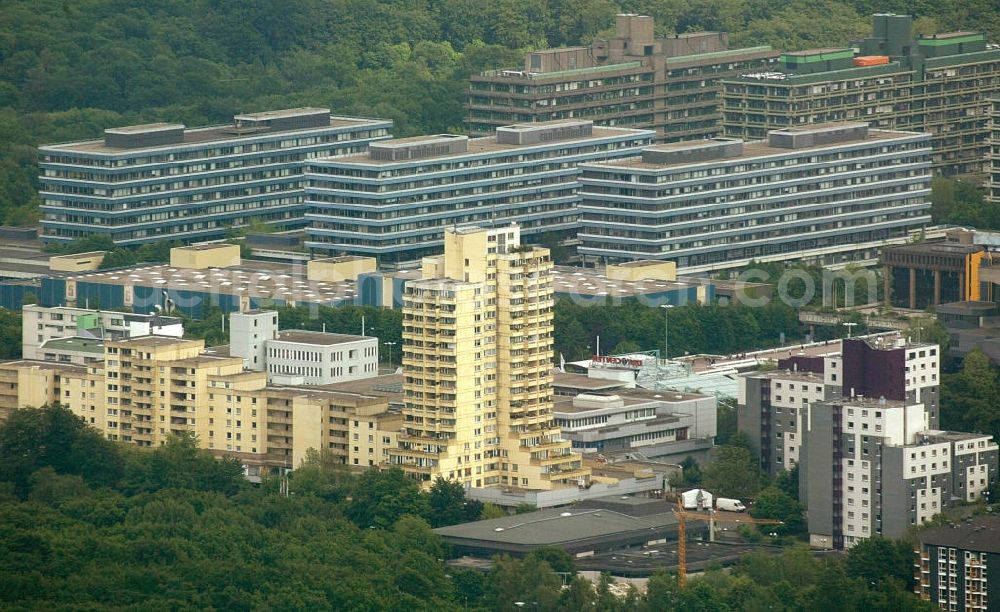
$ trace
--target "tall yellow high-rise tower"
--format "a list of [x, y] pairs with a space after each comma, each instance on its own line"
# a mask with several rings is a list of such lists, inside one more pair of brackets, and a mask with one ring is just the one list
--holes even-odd
[[404, 296], [403, 319], [404, 421], [397, 448], [390, 451], [390, 462], [427, 482], [439, 476], [477, 487], [503, 486], [545, 490], [585, 482], [590, 474], [553, 421], [551, 391], [553, 296], [550, 274], [552, 265], [547, 248], [521, 247], [518, 225], [495, 229], [467, 228], [450, 229], [445, 232], [445, 255], [423, 259], [421, 279], [407, 283]]

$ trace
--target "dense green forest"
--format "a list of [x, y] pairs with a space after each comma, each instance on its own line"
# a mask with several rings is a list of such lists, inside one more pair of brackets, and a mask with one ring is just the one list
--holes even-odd
[[464, 80], [471, 72], [519, 64], [524, 50], [578, 44], [608, 33], [617, 10], [654, 15], [659, 34], [711, 29], [730, 31], [733, 45], [769, 44], [784, 49], [839, 45], [869, 32], [869, 14], [884, 11], [910, 12], [918, 17], [917, 30], [985, 29], [991, 40], [1000, 40], [1000, 17], [992, 0], [493, 0], [166, 0], [152, 4], [118, 0], [6, 0], [0, 13], [0, 224], [31, 224], [37, 217], [35, 145], [98, 136], [104, 127], [156, 120], [180, 121], [192, 126], [228, 121], [234, 113], [300, 105], [326, 105], [342, 114], [393, 118], [399, 135], [461, 130]]
[[606, 577], [595, 588], [582, 578], [571, 577], [565, 589], [558, 572], [574, 572], [573, 558], [560, 550], [542, 549], [523, 559], [499, 558], [487, 573], [447, 566], [448, 548], [430, 527], [478, 518], [479, 507], [465, 498], [462, 486], [439, 483], [427, 494], [397, 470], [351, 473], [322, 455], [313, 455], [290, 478], [286, 495], [276, 480], [253, 486], [243, 479], [238, 462], [216, 459], [185, 438], [148, 452], [107, 441], [64, 408], [16, 410], [0, 428], [0, 607], [7, 609], [108, 610], [141, 609], [312, 610], [513, 610], [519, 601], [543, 611], [786, 610], [929, 610], [906, 591], [912, 575], [907, 544], [875, 539], [857, 547], [846, 556], [818, 559], [800, 547], [778, 555], [750, 555], [729, 572], [713, 569], [680, 590], [674, 576], [663, 571], [650, 578], [647, 595], [634, 590], [621, 599], [610, 592]]

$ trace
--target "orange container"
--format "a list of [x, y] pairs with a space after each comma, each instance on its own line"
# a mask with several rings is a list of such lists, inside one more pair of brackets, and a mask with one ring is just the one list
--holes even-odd
[[889, 63], [889, 56], [859, 56], [854, 58], [853, 59], [853, 65], [857, 67], [884, 65]]

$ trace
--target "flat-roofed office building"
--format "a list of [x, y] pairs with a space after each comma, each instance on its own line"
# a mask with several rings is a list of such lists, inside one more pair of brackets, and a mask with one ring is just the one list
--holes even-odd
[[384, 263], [412, 261], [442, 252], [445, 228], [461, 225], [503, 226], [516, 221], [523, 236], [537, 238], [548, 231], [571, 236], [577, 228], [578, 166], [581, 162], [617, 159], [636, 155], [641, 147], [653, 142], [652, 130], [596, 127], [589, 121], [574, 120], [500, 127], [492, 137], [470, 139], [465, 136], [445, 134], [374, 142], [364, 154], [311, 161], [307, 172], [307, 246], [315, 255], [372, 255]]
[[679, 271], [690, 273], [742, 267], [753, 261], [815, 260], [824, 264], [875, 260], [879, 246], [907, 241], [930, 221], [930, 138], [925, 134], [869, 129], [866, 123], [842, 123], [773, 131], [765, 141], [745, 142], [728, 138], [658, 145], [644, 149], [640, 157], [581, 165], [579, 254], [608, 262], [656, 259], [676, 261]]
[[874, 14], [872, 36], [840, 48], [811, 49], [782, 54], [778, 64], [761, 71], [748, 71], [735, 78], [723, 78], [722, 89], [725, 134], [732, 137], [761, 139], [767, 131], [830, 121], [868, 121], [875, 128], [927, 132], [932, 136], [934, 171], [946, 174], [978, 173], [984, 171], [988, 149], [990, 96], [1000, 93], [1000, 45], [989, 44], [982, 32], [953, 32], [914, 37], [910, 15]]
[[776, 62], [779, 52], [768, 46], [730, 49], [726, 32], [689, 32], [661, 37], [655, 36], [653, 16], [620, 14], [616, 18], [616, 36], [597, 40], [587, 47], [565, 47], [533, 51], [526, 56], [523, 67], [495, 70], [471, 76], [467, 96], [467, 130], [474, 135], [488, 135], [497, 127], [517, 122], [539, 122], [563, 119], [590, 119], [599, 125], [656, 129], [658, 141], [675, 141], [705, 138], [721, 134], [721, 79], [766, 68]]
[[95, 234], [109, 236], [116, 244], [136, 244], [168, 240], [185, 241], [223, 236], [232, 228], [260, 222], [277, 228], [302, 227], [304, 211], [302, 166], [305, 159], [361, 152], [370, 141], [388, 138], [393, 121], [332, 116], [327, 108], [299, 108], [234, 116], [232, 125], [188, 129], [182, 124], [162, 123], [107, 129], [103, 139], [44, 146], [39, 149], [42, 240], [47, 243], [63, 243]]

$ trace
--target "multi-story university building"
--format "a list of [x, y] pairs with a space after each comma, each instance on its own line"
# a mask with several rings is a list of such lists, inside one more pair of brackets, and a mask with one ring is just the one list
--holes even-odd
[[656, 145], [643, 150], [641, 156], [624, 160], [581, 164], [579, 254], [609, 262], [652, 259], [672, 259], [683, 272], [700, 272], [745, 266], [752, 261], [816, 260], [829, 264], [851, 261], [876, 261], [879, 247], [888, 242], [906, 242], [930, 221], [930, 146], [928, 135], [869, 129], [865, 123], [840, 123], [771, 131], [765, 141], [745, 142], [727, 139]]
[[655, 38], [653, 17], [636, 15], [617, 15], [617, 37], [597, 40], [589, 47], [556, 48], [527, 54], [523, 70], [497, 70], [471, 76], [468, 93], [466, 127], [471, 134], [485, 135], [502, 125], [565, 119], [589, 119], [600, 125], [656, 129], [657, 140], [670, 141], [712, 137], [721, 133], [720, 80], [746, 72], [767, 69], [780, 55], [767, 46], [729, 50], [727, 33], [701, 32]]
[[464, 224], [496, 226], [517, 222], [523, 234], [536, 236], [548, 232], [571, 234], [575, 229], [579, 162], [614, 159], [636, 154], [640, 147], [652, 143], [653, 131], [596, 127], [588, 120], [570, 120], [538, 124], [510, 125], [497, 129], [493, 137], [471, 139], [457, 135], [424, 136], [372, 143], [365, 154], [311, 161], [308, 170], [307, 246], [314, 253], [326, 255], [367, 255], [377, 257], [381, 263], [419, 260], [421, 256], [441, 253], [446, 227]]
[[304, 159], [361, 152], [368, 142], [389, 137], [392, 121], [331, 116], [329, 109], [302, 108], [234, 116], [233, 125], [186, 129], [184, 125], [163, 123], [106, 129], [104, 139], [40, 147], [42, 238], [45, 243], [59, 243], [94, 234], [110, 236], [117, 244], [135, 244], [169, 240], [184, 241], [222, 236], [233, 227], [259, 222], [281, 228], [302, 227], [304, 211], [302, 170]]
[[990, 102], [991, 117], [990, 121], [989, 164], [989, 176], [987, 184], [987, 191], [986, 198], [989, 202], [1000, 203], [1000, 97], [995, 97]]
[[403, 323], [404, 422], [397, 449], [390, 450], [390, 462], [427, 483], [439, 476], [475, 487], [502, 486], [541, 490], [572, 486], [588, 479], [590, 474], [554, 421], [551, 381], [553, 293], [550, 277], [551, 264], [548, 249], [522, 246], [517, 225], [489, 230], [474, 228], [445, 230], [445, 255], [423, 259], [422, 279], [407, 283], [404, 296]]
[[266, 372], [269, 383], [323, 385], [374, 377], [378, 375], [378, 337], [296, 330], [278, 331], [278, 313], [264, 309], [230, 314], [231, 327], [229, 355], [242, 357], [246, 369]]
[[975, 516], [958, 523], [920, 531], [915, 535], [920, 544], [915, 553], [917, 559], [914, 570], [915, 592], [921, 599], [933, 603], [938, 609], [949, 612], [986, 611], [994, 609], [1000, 599], [1000, 518], [993, 516]]
[[161, 446], [171, 435], [194, 434], [202, 448], [241, 459], [251, 477], [297, 467], [309, 449], [327, 450], [347, 465], [370, 466], [384, 463], [402, 422], [398, 410], [389, 408], [399, 394], [399, 377], [383, 377], [326, 385], [280, 384], [268, 385], [266, 372], [245, 370], [243, 358], [205, 349], [203, 341], [161, 336], [147, 336], [105, 342], [103, 359], [84, 365], [25, 360], [0, 363], [0, 413], [7, 414], [12, 408], [62, 404], [111, 439], [143, 447]]
[[874, 535], [897, 537], [944, 510], [950, 503], [978, 501], [997, 476], [998, 446], [988, 435], [941, 431], [937, 429], [940, 357], [937, 345], [862, 339], [844, 340], [842, 353], [821, 357], [796, 356], [780, 361], [776, 370], [745, 375], [741, 381], [737, 409], [738, 429], [748, 434], [764, 471], [771, 475], [798, 466], [800, 494], [806, 504], [812, 546], [823, 548], [845, 548]]
[[49, 342], [70, 339], [116, 340], [124, 338], [153, 335], [181, 337], [183, 333], [182, 319], [166, 316], [128, 313], [113, 311], [102, 311], [68, 307], [46, 307], [30, 304], [22, 307], [22, 355], [24, 359], [59, 361], [70, 361], [70, 359], [60, 359], [56, 351], [51, 350]]
[[987, 153], [989, 97], [1000, 92], [1000, 46], [987, 44], [982, 33], [957, 32], [913, 38], [911, 17], [907, 15], [875, 14], [873, 36], [851, 44], [852, 48], [807, 50], [782, 54], [779, 64], [770, 70], [751, 72], [723, 81], [725, 135], [753, 139], [763, 137], [767, 131], [832, 121], [869, 121], [875, 128], [927, 132], [931, 134], [934, 170], [948, 174], [982, 172]]
[[[605, 457], [623, 458], [635, 453], [645, 457], [676, 464], [690, 456], [702, 461], [708, 460], [717, 430], [717, 404], [715, 396], [680, 392], [663, 392], [640, 389], [618, 389], [611, 393], [581, 393], [574, 396], [559, 395], [555, 397], [554, 417], [564, 436], [572, 442], [572, 448], [583, 454], [599, 454]], [[562, 375], [563, 380], [574, 375]]]

